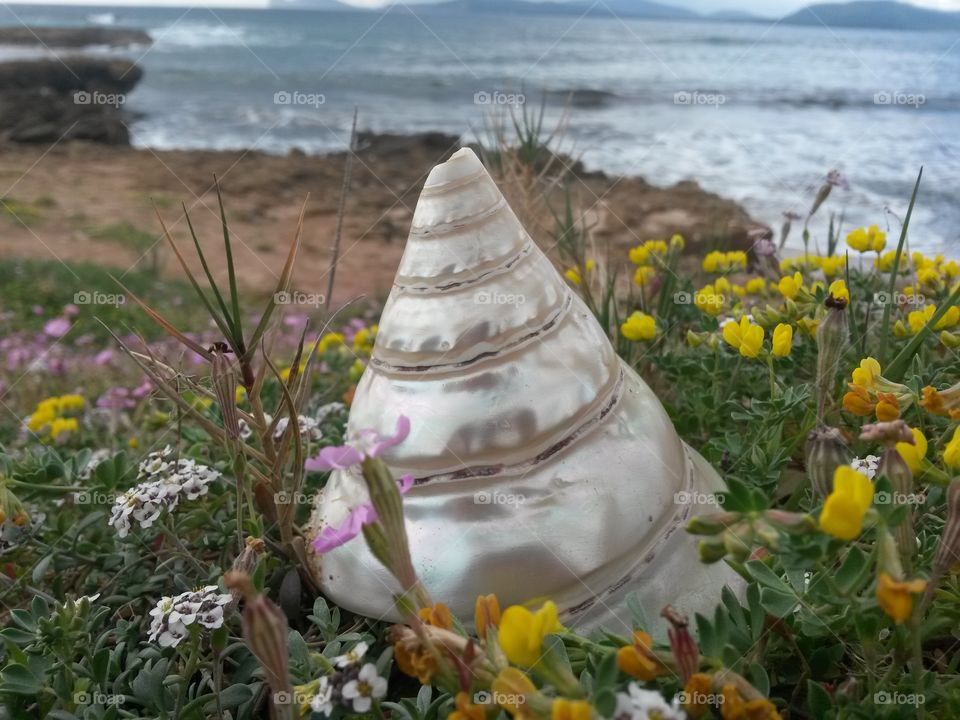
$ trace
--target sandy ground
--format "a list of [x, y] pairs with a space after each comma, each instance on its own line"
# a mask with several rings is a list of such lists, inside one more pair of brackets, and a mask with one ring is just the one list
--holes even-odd
[[[258, 293], [270, 293], [280, 272], [301, 206], [308, 197], [302, 250], [293, 285], [304, 292], [326, 292], [346, 156], [269, 155], [247, 151], [151, 151], [74, 142], [54, 146], [0, 145], [0, 252], [4, 258], [25, 257], [96, 263], [124, 272], [134, 268], [154, 270], [167, 277], [179, 272], [175, 257], [162, 241], [154, 203], [183, 250], [190, 250], [190, 240], [180, 203], [184, 203], [219, 280], [225, 280], [221, 231], [213, 175], [221, 179], [242, 287]], [[455, 139], [437, 134], [411, 137], [375, 136], [361, 138], [345, 213], [341, 257], [336, 276], [335, 305], [361, 293], [375, 297], [386, 294], [400, 257], [419, 190], [431, 168], [458, 148]], [[623, 257], [622, 251], [642, 240], [683, 232], [694, 249], [722, 245], [744, 247], [753, 222], [737, 204], [704, 192], [692, 181], [661, 190], [637, 178], [614, 178], [583, 172], [574, 165], [566, 180], [578, 214], [591, 229], [592, 242], [604, 256]], [[544, 201], [562, 211], [563, 199], [556, 188], [545, 200], [504, 180], [505, 191], [537, 240], [549, 248], [552, 219]]]

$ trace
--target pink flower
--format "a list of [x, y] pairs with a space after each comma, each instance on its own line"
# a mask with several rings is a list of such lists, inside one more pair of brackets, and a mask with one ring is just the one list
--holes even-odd
[[43, 327], [43, 331], [47, 336], [58, 338], [63, 336], [71, 329], [71, 323], [66, 317], [58, 317], [47, 322]]
[[398, 418], [394, 435], [384, 438], [372, 429], [364, 429], [352, 434], [345, 445], [325, 447], [316, 457], [306, 460], [305, 469], [311, 471], [325, 471], [335, 469], [343, 470], [362, 463], [366, 458], [376, 458], [388, 449], [399, 444], [408, 436], [410, 429], [410, 420], [402, 415]]
[[[345, 544], [362, 532], [363, 526], [379, 521], [376, 510], [371, 503], [364, 503], [350, 511], [344, 522], [337, 528], [329, 526], [324, 528], [313, 541], [314, 550], [322, 554], [330, 551]], [[405, 474], [399, 481], [399, 490], [402, 496], [413, 486], [414, 480], [412, 474]]]
[[68, 317], [77, 315], [80, 311], [76, 305], [71, 303], [64, 306], [63, 310], [63, 314]]
[[95, 364], [100, 366], [108, 364], [112, 360], [114, 356], [114, 351], [111, 349], [105, 349], [98, 353], [94, 358]]

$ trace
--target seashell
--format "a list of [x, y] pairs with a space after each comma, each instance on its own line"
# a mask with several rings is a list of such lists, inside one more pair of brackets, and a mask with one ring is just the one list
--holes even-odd
[[[396, 474], [412, 473], [417, 481], [404, 500], [413, 561], [426, 588], [461, 618], [469, 618], [477, 595], [495, 593], [504, 606], [543, 597], [555, 600], [565, 622], [582, 627], [603, 624], [620, 632], [631, 625], [623, 598], [634, 591], [652, 618], [668, 603], [686, 612], [712, 610], [724, 583], [737, 585], [737, 578], [724, 564], [703, 565], [683, 524], [695, 513], [710, 511], [694, 502], [723, 487], [718, 475], [699, 455], [680, 440], [660, 402], [637, 374], [618, 357], [596, 320], [524, 230], [474, 152], [465, 148], [431, 171], [417, 205], [408, 242], [381, 319], [373, 356], [356, 389], [348, 429], [372, 428], [390, 435], [400, 413], [410, 417], [412, 430], [407, 440], [381, 456]], [[398, 620], [392, 601], [397, 585], [359, 539], [322, 556], [314, 556], [325, 593], [337, 603], [362, 615]], [[349, 509], [367, 499], [363, 478], [351, 471], [336, 471], [317, 499], [311, 523], [312, 532], [341, 523]]]

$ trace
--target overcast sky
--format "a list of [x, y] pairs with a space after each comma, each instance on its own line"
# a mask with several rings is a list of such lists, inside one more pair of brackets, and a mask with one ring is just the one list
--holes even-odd
[[[834, 0], [657, 0], [661, 2], [684, 7], [697, 11], [709, 12], [719, 10], [742, 10], [768, 17], [777, 17], [793, 11], [805, 5]], [[246, 6], [260, 7], [267, 4], [269, 0], [5, 0], [3, 2], [39, 4], [135, 6], [140, 5], [165, 5], [205, 7]], [[960, 0], [911, 0], [911, 4], [942, 10], [960, 10]], [[374, 8], [385, 6], [394, 0], [340, 0], [345, 3], [359, 7]], [[410, 4], [436, 1], [438, 0], [404, 0]]]

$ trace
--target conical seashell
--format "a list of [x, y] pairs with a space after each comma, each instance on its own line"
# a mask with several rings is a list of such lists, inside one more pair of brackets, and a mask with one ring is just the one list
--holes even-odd
[[[430, 173], [419, 200], [406, 249], [382, 316], [372, 359], [357, 388], [349, 420], [349, 429], [373, 428], [388, 436], [401, 413], [411, 418], [411, 435], [382, 457], [396, 474], [411, 472], [417, 480], [404, 502], [413, 561], [427, 590], [463, 618], [471, 617], [476, 596], [495, 592], [504, 606], [537, 598], [554, 599], [567, 622], [608, 625], [626, 618], [623, 597], [635, 590], [652, 618], [669, 602], [682, 610], [712, 609], [722, 585], [735, 577], [724, 565], [703, 566], [683, 525], [693, 514], [710, 510], [693, 502], [722, 487], [719, 478], [700, 456], [680, 440], [660, 403], [636, 373], [618, 358], [599, 324], [525, 232], [475, 154], [465, 148]], [[358, 540], [316, 558], [325, 593], [352, 611], [379, 618], [397, 618], [392, 605], [395, 582]], [[312, 531], [341, 524], [348, 510], [367, 499], [363, 479], [353, 472], [335, 472], [316, 503]]]

